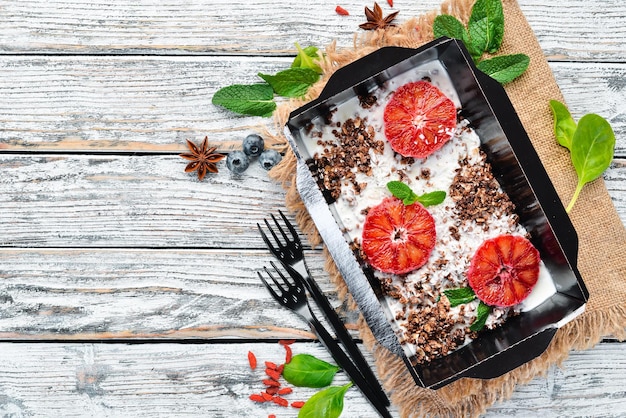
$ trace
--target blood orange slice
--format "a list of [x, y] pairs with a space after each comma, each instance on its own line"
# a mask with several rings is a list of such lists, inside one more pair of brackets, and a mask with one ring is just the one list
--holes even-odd
[[384, 120], [385, 134], [392, 148], [401, 155], [409, 157], [424, 158], [440, 148], [453, 136], [457, 121], [455, 105], [443, 92], [433, 85], [425, 81], [419, 81], [406, 84], [398, 88], [385, 108], [384, 113]]
[[405, 274], [420, 267], [426, 263], [434, 247], [436, 238], [435, 223], [433, 218], [427, 210], [418, 202], [407, 206], [401, 200], [394, 197], [387, 197], [379, 204], [369, 210], [363, 226], [362, 241], [362, 249], [370, 265], [380, 271], [398, 274]]
[[538, 280], [540, 259], [538, 250], [524, 237], [511, 235], [502, 235], [495, 238], [487, 240], [481, 244], [472, 258], [468, 272], [469, 285], [483, 302], [489, 305], [503, 307], [511, 306], [519, 303], [527, 297]]

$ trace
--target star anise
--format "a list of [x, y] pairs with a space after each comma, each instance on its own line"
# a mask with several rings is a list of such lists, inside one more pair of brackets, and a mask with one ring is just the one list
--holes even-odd
[[198, 179], [202, 181], [207, 172], [216, 173], [218, 172], [217, 163], [227, 156], [215, 152], [216, 147], [208, 147], [208, 137], [205, 137], [200, 147], [189, 140], [187, 140], [187, 145], [191, 152], [189, 153], [180, 154], [181, 157], [191, 162], [186, 165], [184, 172], [190, 172], [197, 171]]
[[358, 26], [362, 29], [367, 30], [384, 29], [391, 26], [395, 26], [392, 22], [396, 17], [399, 11], [394, 12], [383, 18], [383, 12], [381, 7], [375, 2], [372, 10], [365, 6], [365, 14], [368, 21]]

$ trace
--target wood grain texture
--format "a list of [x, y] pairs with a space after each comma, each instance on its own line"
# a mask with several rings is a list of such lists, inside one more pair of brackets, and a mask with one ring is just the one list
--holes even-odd
[[[274, 73], [289, 66], [292, 58], [204, 57], [34, 57], [14, 56], [0, 59], [0, 98], [0, 125], [0, 151], [75, 152], [131, 152], [172, 153], [184, 151], [186, 138], [197, 141], [206, 136], [223, 150], [239, 149], [241, 140], [248, 134], [266, 128], [278, 132], [271, 119], [240, 116], [212, 104], [211, 99], [219, 88], [232, 84], [250, 84], [260, 81], [257, 72]], [[610, 121], [617, 135], [616, 155], [626, 157], [626, 64], [610, 64], [552, 63], [552, 68], [567, 103], [576, 119], [587, 113], [598, 113]]]
[[[328, 0], [315, 1], [315, 7], [303, 6], [302, 2], [226, 0], [166, 1], [148, 0], [84, 1], [49, 0], [43, 3], [37, 0], [3, 0], [2, 5], [3, 24], [0, 28], [0, 52], [7, 54], [17, 53], [106, 54], [181, 54], [258, 55], [293, 54], [295, 41], [308, 42], [324, 46], [337, 39], [339, 46], [352, 46], [353, 34], [365, 19], [363, 11], [364, 5], [373, 6], [358, 0], [345, 0], [340, 4], [350, 12], [350, 16], [340, 16], [335, 13], [336, 2]], [[584, 0], [560, 0], [547, 3], [540, 0], [519, 0], [520, 6], [534, 30], [546, 54], [552, 59], [609, 61], [624, 60], [626, 29], [622, 23], [626, 17], [626, 8], [621, 0], [604, 0], [591, 2]], [[409, 18], [438, 8], [441, 0], [423, 0], [418, 2], [397, 2], [394, 11], [400, 10], [398, 20], [402, 22]], [[386, 14], [392, 11], [385, 2], [380, 2]]]
[[[4, 229], [0, 237], [0, 246], [9, 247], [118, 248], [265, 248], [255, 226], [268, 214], [285, 207], [283, 190], [258, 164], [254, 164], [241, 176], [233, 176], [222, 163], [218, 175], [208, 175], [202, 183], [191, 174], [183, 173], [184, 160], [176, 156], [106, 156], [70, 155], [66, 156], [24, 155], [2, 155], [0, 159], [0, 221]], [[626, 223], [625, 185], [626, 165], [620, 160], [607, 172], [607, 183], [622, 221]]]
[[[196, 344], [162, 344], [140, 345], [110, 344], [12, 344], [2, 343], [0, 349], [11, 361], [0, 362], [0, 413], [6, 416], [120, 417], [124, 416], [143, 417], [198, 416], [215, 417], [263, 417], [273, 412], [279, 417], [294, 417], [295, 409], [256, 404], [248, 400], [248, 394], [263, 390], [263, 370], [251, 371], [247, 363], [247, 351], [252, 350], [261, 362], [266, 360], [282, 362], [284, 350], [276, 343]], [[622, 344], [604, 343], [593, 350], [572, 353], [561, 369], [552, 367], [545, 377], [538, 378], [518, 389], [510, 400], [496, 404], [486, 412], [484, 418], [507, 417], [524, 418], [540, 415], [547, 418], [571, 417], [575, 416], [616, 417], [625, 415], [623, 376], [626, 371]], [[348, 418], [376, 416], [373, 410], [356, 389], [350, 389], [346, 396], [343, 417]], [[297, 343], [292, 347], [295, 353], [310, 353], [328, 361], [332, 361], [322, 347], [315, 343]], [[295, 388], [289, 400], [306, 399], [314, 393], [312, 389]], [[335, 385], [348, 382], [340, 372], [334, 380]]]

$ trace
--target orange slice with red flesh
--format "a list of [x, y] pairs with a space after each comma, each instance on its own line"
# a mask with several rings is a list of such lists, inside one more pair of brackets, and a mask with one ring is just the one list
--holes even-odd
[[455, 104], [439, 89], [427, 81], [418, 81], [405, 84], [397, 89], [384, 110], [384, 123], [385, 135], [394, 151], [406, 157], [424, 158], [441, 148], [454, 134], [457, 122], [457, 114]]
[[534, 247], [530, 241], [523, 237], [514, 235], [501, 235], [495, 238], [487, 240], [481, 244], [472, 258], [467, 275], [470, 286], [474, 291], [478, 298], [488, 305], [500, 307], [506, 307], [516, 305], [525, 299], [530, 293], [538, 280], [540, 265], [540, 258], [538, 250]]
[[407, 206], [400, 199], [393, 197], [387, 197], [379, 204], [368, 211], [363, 227], [362, 238], [362, 250], [371, 266], [380, 271], [397, 274], [405, 274], [425, 265], [435, 245], [436, 235], [434, 219], [426, 209], [418, 202]]

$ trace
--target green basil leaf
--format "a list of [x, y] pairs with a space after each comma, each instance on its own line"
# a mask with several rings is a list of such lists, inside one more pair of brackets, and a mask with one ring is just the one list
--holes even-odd
[[322, 73], [320, 66], [314, 62], [315, 59], [319, 59], [318, 52], [319, 48], [312, 46], [308, 46], [303, 49], [298, 43], [295, 43], [298, 53], [294, 59], [292, 63], [291, 68], [308, 68], [313, 70], [320, 74]]
[[298, 418], [337, 418], [342, 414], [344, 403], [344, 397], [347, 390], [352, 386], [352, 382], [342, 386], [332, 386], [313, 395], [304, 405], [300, 410], [298, 414]]
[[571, 151], [573, 136], [576, 129], [577, 125], [566, 106], [560, 102], [555, 100], [550, 100], [550, 106], [553, 114], [554, 122], [554, 130], [556, 138], [559, 144]]
[[215, 93], [212, 99], [212, 103], [226, 108], [237, 113], [249, 115], [269, 117], [276, 108], [276, 104], [273, 100], [274, 95], [272, 87], [267, 84], [241, 85], [237, 84], [222, 88]]
[[481, 300], [477, 308], [477, 313], [476, 318], [470, 326], [470, 330], [475, 332], [480, 331], [484, 327], [489, 314], [492, 309]]
[[285, 97], [300, 97], [304, 95], [312, 84], [314, 84], [319, 78], [319, 74], [315, 71], [309, 68], [291, 68], [279, 72], [274, 75], [259, 73], [258, 75], [268, 83], [272, 87], [274, 92], [279, 95]]
[[477, 0], [472, 8], [468, 26], [470, 41], [477, 50], [495, 53], [501, 45], [504, 33], [504, 15], [501, 0]]
[[407, 206], [414, 203], [419, 197], [413, 192], [409, 186], [404, 183], [400, 181], [391, 181], [386, 184], [388, 189], [392, 194], [393, 196], [403, 201], [403, 203]]
[[320, 388], [330, 385], [335, 375], [340, 368], [308, 354], [298, 354], [293, 356], [290, 362], [285, 364], [283, 372], [283, 376], [287, 381], [295, 386], [301, 387]]
[[569, 212], [577, 199], [580, 192], [585, 184], [592, 181], [601, 176], [604, 171], [608, 168], [612, 161], [614, 153], [615, 142], [615, 135], [610, 125], [605, 119], [598, 115], [594, 114], [589, 114], [582, 117], [579, 121], [572, 140], [571, 157], [574, 167], [578, 176], [578, 183], [572, 199], [565, 210]]
[[530, 59], [526, 54], [513, 54], [511, 55], [502, 55], [486, 60], [481, 61], [477, 64], [477, 68], [493, 78], [500, 83], [503, 84], [509, 83], [524, 73], [524, 71], [529, 67]]
[[467, 287], [463, 288], [460, 288], [444, 290], [444, 293], [448, 299], [450, 303], [451, 307], [453, 307], [473, 301], [476, 297], [475, 293], [471, 287]]
[[416, 200], [419, 202], [425, 207], [437, 205], [443, 202], [446, 196], [446, 191], [435, 191], [427, 193], [418, 196]]

